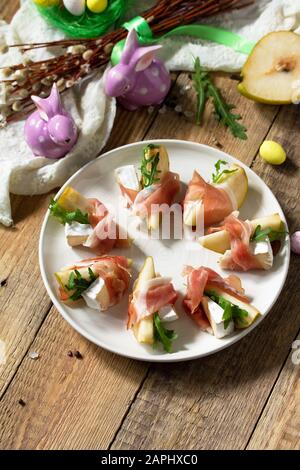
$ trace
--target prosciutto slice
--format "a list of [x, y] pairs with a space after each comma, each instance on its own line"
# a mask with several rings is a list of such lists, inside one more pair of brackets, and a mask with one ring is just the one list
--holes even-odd
[[212, 185], [208, 183], [201, 177], [197, 171], [194, 171], [193, 177], [188, 186], [188, 189], [183, 203], [184, 207], [190, 203], [196, 201], [202, 201], [204, 209], [204, 226], [206, 227], [215, 224], [225, 219], [224, 218], [237, 208], [233, 206], [233, 202], [225, 190]]
[[243, 271], [248, 271], [254, 269], [263, 269], [263, 267], [257, 258], [252, 254], [250, 247], [250, 238], [253, 230], [249, 221], [242, 221], [232, 214], [225, 218], [223, 225], [214, 229], [214, 231], [225, 230], [229, 233], [231, 245], [231, 250], [227, 251], [220, 261], [220, 265], [223, 269]]
[[[103, 279], [109, 293], [110, 301], [110, 306], [117, 304], [121, 299], [127, 289], [128, 289], [130, 280], [129, 261], [126, 257], [120, 256], [102, 256], [104, 257], [91, 258], [81, 261], [77, 264], [69, 267], [70, 272], [75, 270], [79, 270], [84, 267], [91, 268], [93, 272]], [[59, 290], [61, 300], [67, 300], [70, 294], [61, 288]]]
[[124, 187], [121, 183], [118, 183], [122, 194], [125, 199], [127, 202], [127, 207], [130, 207], [134, 202], [139, 192], [140, 191], [138, 191]]
[[128, 262], [128, 258], [121, 256], [115, 256], [113, 257], [104, 257], [96, 261], [93, 266], [94, 270], [104, 281], [109, 293], [111, 306], [117, 304], [121, 299], [127, 289], [128, 289], [130, 280], [130, 274]]
[[132, 328], [132, 326], [140, 321], [144, 318], [157, 312], [164, 307], [168, 305], [174, 305], [177, 299], [178, 295], [173, 286], [169, 278], [164, 278], [158, 277], [144, 283], [142, 288], [134, 293], [129, 299], [128, 318], [128, 328]]
[[103, 203], [96, 199], [89, 199], [89, 206], [88, 210], [89, 216], [89, 221], [93, 228], [93, 232], [92, 233], [85, 242], [84, 245], [85, 246], [100, 254], [108, 253], [110, 251], [114, 248], [117, 242], [117, 231], [118, 233], [117, 225], [106, 207]]
[[244, 294], [239, 278], [232, 275], [225, 279], [223, 278], [210, 268], [204, 267], [194, 268], [190, 266], [185, 266], [182, 274], [187, 277], [187, 292], [183, 302], [185, 310], [197, 323], [203, 330], [209, 330], [210, 324], [205, 314], [201, 305], [205, 290], [212, 290], [216, 287], [220, 288], [224, 291], [242, 301], [249, 303], [249, 299]]
[[179, 175], [175, 173], [171, 172], [167, 172], [163, 177], [160, 183], [152, 185], [140, 191], [137, 195], [134, 202], [133, 206], [133, 210], [135, 214], [142, 217], [146, 217], [155, 212], [160, 210], [158, 206], [165, 204], [169, 206], [172, 204], [176, 195], [180, 190], [180, 182]]

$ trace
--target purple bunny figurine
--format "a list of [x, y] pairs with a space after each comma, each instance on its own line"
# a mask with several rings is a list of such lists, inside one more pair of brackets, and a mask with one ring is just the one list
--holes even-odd
[[171, 82], [169, 73], [162, 61], [155, 58], [155, 52], [163, 46], [158, 45], [148, 46], [140, 46], [137, 37], [135, 30], [131, 30], [128, 34], [123, 52], [121, 56], [120, 63], [108, 70], [105, 75], [105, 90], [106, 94], [112, 97], [117, 97], [119, 102], [126, 108], [130, 110], [134, 110], [140, 107], [160, 104], [165, 98], [170, 88]]
[[24, 129], [25, 139], [35, 156], [41, 156], [56, 159], [64, 157], [72, 148], [76, 143], [78, 135], [76, 126], [74, 121], [70, 114], [63, 107], [56, 84], [54, 84], [49, 97], [45, 99], [35, 96], [31, 97], [38, 110], [34, 112], [27, 118]]

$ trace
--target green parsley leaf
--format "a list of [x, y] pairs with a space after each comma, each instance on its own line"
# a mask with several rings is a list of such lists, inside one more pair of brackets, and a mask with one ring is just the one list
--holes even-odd
[[227, 174], [231, 174], [237, 171], [237, 169], [230, 170], [226, 169], [221, 171], [221, 165], [226, 165], [229, 163], [223, 160], [218, 160], [214, 166], [215, 166], [216, 173], [213, 173], [212, 175], [212, 179], [213, 183], [217, 183], [222, 179], [223, 175]]
[[144, 148], [144, 154], [142, 159], [141, 166], [140, 171], [141, 169], [143, 187], [146, 188], [159, 181], [158, 174], [160, 172], [157, 168], [159, 161], [160, 157], [159, 155], [159, 151], [155, 153], [149, 157], [148, 155], [148, 151], [154, 149], [159, 148], [153, 144], [149, 144], [148, 146]]
[[177, 333], [173, 330], [169, 330], [165, 328], [158, 314], [159, 313], [155, 313], [153, 318], [154, 326], [154, 337], [156, 342], [161, 342], [166, 352], [171, 353], [172, 353], [172, 342], [178, 337]]
[[77, 222], [83, 224], [89, 224], [89, 218], [88, 213], [83, 213], [81, 210], [77, 209], [74, 211], [68, 211], [58, 204], [59, 203], [52, 198], [50, 202], [49, 208], [51, 215], [57, 219], [61, 224], [65, 225], [66, 223]]

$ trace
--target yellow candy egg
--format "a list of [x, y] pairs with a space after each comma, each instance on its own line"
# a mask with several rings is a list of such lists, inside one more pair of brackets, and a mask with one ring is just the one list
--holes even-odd
[[88, 9], [94, 13], [100, 13], [104, 11], [107, 8], [108, 2], [107, 0], [87, 0], [87, 5]]
[[283, 163], [286, 159], [286, 153], [282, 146], [278, 143], [274, 141], [264, 141], [260, 148], [260, 155], [264, 160], [273, 165], [279, 165]]
[[35, 3], [40, 6], [45, 7], [50, 7], [59, 5], [60, 1], [61, 0], [34, 0]]

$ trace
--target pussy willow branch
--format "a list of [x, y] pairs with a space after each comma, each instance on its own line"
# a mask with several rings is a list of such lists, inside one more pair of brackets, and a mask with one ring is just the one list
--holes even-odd
[[[50, 88], [55, 81], [61, 92], [70, 88], [84, 78], [89, 76], [97, 69], [108, 63], [111, 52], [115, 44], [126, 37], [127, 32], [123, 27], [99, 38], [93, 39], [64, 39], [59, 41], [42, 43], [13, 45], [8, 47], [17, 47], [23, 53], [42, 48], [60, 48], [62, 53], [54, 58], [33, 62], [25, 54], [23, 63], [2, 69], [4, 79], [0, 81], [4, 85], [7, 98], [7, 104], [1, 107], [0, 111], [3, 117], [2, 126], [9, 122], [22, 118], [34, 108], [30, 96], [35, 93], [43, 97], [48, 95]], [[253, 0], [200, 0], [196, 2], [192, 0], [159, 0], [154, 7], [145, 12], [143, 16], [147, 21], [155, 35], [163, 34], [177, 26], [194, 22], [201, 18], [243, 7], [253, 3]]]

